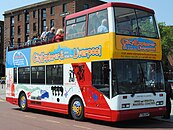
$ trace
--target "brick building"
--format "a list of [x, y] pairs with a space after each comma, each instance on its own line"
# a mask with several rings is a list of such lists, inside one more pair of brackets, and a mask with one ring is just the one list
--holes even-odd
[[5, 25], [4, 50], [8, 45], [10, 43], [15, 46], [19, 43], [21, 43], [25, 42], [37, 34], [40, 34], [45, 30], [46, 26], [50, 29], [53, 25], [56, 29], [58, 28], [62, 28], [63, 26], [64, 20], [66, 15], [70, 14], [89, 8], [105, 3], [105, 2], [98, 0], [47, 0], [45, 1], [29, 5], [15, 9], [11, 10], [5, 11], [4, 16], [5, 21]]
[[4, 65], [5, 67], [4, 63], [5, 64], [3, 61], [4, 51], [3, 47], [4, 49], [4, 21], [0, 21], [0, 77], [4, 77], [5, 75], [5, 70]]

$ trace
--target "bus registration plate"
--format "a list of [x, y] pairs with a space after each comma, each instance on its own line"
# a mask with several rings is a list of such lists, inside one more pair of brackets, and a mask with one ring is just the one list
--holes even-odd
[[150, 116], [150, 113], [146, 113], [148, 112], [144, 113], [140, 113], [139, 116], [140, 117], [146, 117]]

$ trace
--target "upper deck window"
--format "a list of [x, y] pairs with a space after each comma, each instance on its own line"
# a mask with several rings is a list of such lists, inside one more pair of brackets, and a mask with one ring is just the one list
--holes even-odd
[[108, 14], [107, 10], [101, 10], [103, 11], [94, 12], [96, 13], [89, 14], [88, 30], [88, 35], [93, 35], [101, 33], [105, 33], [109, 31], [108, 28]]
[[158, 38], [158, 33], [156, 25], [153, 14], [145, 11], [135, 9], [120, 7], [115, 7], [115, 13], [116, 29], [116, 33], [119, 34], [126, 35], [141, 36], [154, 38]]
[[78, 18], [71, 19], [66, 22], [66, 40], [77, 38], [82, 37], [84, 37], [86, 33], [85, 34], [86, 30], [86, 16], [82, 16], [80, 17], [76, 17]]

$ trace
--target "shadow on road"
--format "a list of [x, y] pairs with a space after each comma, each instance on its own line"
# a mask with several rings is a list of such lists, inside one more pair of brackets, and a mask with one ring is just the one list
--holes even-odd
[[145, 129], [152, 128], [173, 128], [173, 124], [170, 122], [164, 122], [156, 120], [149, 118], [139, 118], [141, 119], [131, 120], [124, 121], [118, 122], [106, 122], [94, 120], [90, 120], [90, 122], [95, 124], [104, 125], [112, 127], [121, 128], [139, 128], [143, 129], [147, 128]]
[[[143, 129], [147, 128], [145, 129], [152, 128], [173, 128], [173, 123], [169, 122], [166, 122], [153, 119], [149, 118], [139, 118], [141, 119], [132, 120], [117, 122], [109, 122], [101, 121], [90, 119], [86, 119], [82, 122], [86, 122], [94, 124], [108, 126], [108, 127], [121, 128], [139, 128]], [[30, 109], [26, 112], [40, 114], [50, 116], [61, 118], [68, 119], [72, 120], [73, 119], [69, 116], [62, 114], [51, 112], [44, 111], [42, 110]], [[13, 108], [13, 110], [20, 111], [20, 108]]]

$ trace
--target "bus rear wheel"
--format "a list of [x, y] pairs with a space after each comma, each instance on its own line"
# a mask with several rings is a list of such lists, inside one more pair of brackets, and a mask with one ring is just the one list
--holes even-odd
[[19, 106], [22, 111], [27, 111], [28, 107], [27, 106], [27, 99], [25, 94], [23, 93], [21, 93], [19, 99]]
[[71, 115], [73, 119], [78, 120], [83, 120], [84, 118], [84, 107], [83, 103], [81, 99], [77, 97], [76, 97], [72, 100], [70, 108], [71, 110]]

